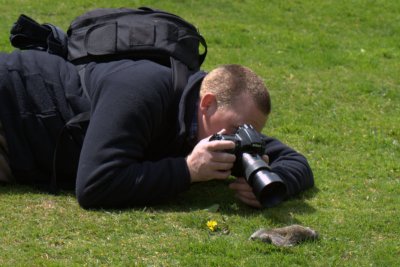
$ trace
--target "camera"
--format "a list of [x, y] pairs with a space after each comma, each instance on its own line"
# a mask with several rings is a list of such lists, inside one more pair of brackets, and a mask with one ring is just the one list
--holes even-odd
[[237, 129], [236, 133], [231, 135], [215, 134], [209, 139], [210, 141], [219, 140], [227, 140], [235, 142], [235, 149], [225, 151], [234, 154], [236, 158], [234, 165], [231, 171], [232, 175], [238, 177], [244, 177], [248, 183], [252, 188], [255, 195], [260, 202], [265, 207], [272, 207], [280, 203], [286, 195], [287, 191], [286, 185], [279, 176], [271, 171], [271, 167], [261, 158], [265, 153], [266, 139], [250, 125], [245, 124]]

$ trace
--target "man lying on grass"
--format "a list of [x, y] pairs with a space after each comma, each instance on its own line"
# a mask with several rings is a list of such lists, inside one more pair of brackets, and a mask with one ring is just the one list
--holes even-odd
[[[89, 98], [83, 93], [80, 79], [75, 66], [59, 57], [38, 51], [15, 52], [8, 54], [1, 54], [0, 62], [0, 180], [8, 183], [49, 184], [56, 176], [59, 187], [72, 182], [75, 186], [77, 199], [83, 208], [118, 208], [159, 203], [189, 189], [192, 183], [228, 179], [236, 156], [226, 151], [235, 148], [234, 142], [225, 140], [209, 141], [210, 136], [215, 133], [232, 134], [243, 124], [250, 124], [259, 132], [263, 129], [271, 109], [269, 94], [261, 78], [248, 68], [237, 65], [224, 65], [208, 73], [200, 71], [192, 74], [178, 102], [174, 100], [170, 68], [147, 60], [123, 60], [104, 63], [89, 63], [86, 68], [85, 83]], [[314, 185], [312, 172], [304, 156], [273, 138], [266, 137], [265, 154], [268, 158], [271, 169], [285, 183], [287, 190], [285, 199]], [[77, 114], [90, 110], [90, 120], [85, 131], [82, 147], [64, 146], [56, 148], [62, 138], [72, 138], [61, 134], [64, 124]], [[239, 199], [250, 206], [261, 207], [251, 188], [243, 178], [239, 177], [229, 185]]]

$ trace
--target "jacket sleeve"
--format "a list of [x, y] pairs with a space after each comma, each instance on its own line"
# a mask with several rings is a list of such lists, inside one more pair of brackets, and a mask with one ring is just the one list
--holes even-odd
[[278, 174], [281, 179], [286, 183], [287, 189], [287, 197], [293, 196], [306, 189], [310, 188], [314, 186], [314, 180], [312, 171], [305, 157], [291, 148], [285, 145], [276, 139], [268, 137], [267, 140], [266, 153], [269, 157], [270, 161], [270, 165], [274, 173]]
[[164, 158], [157, 160], [146, 160], [146, 153], [152, 141], [166, 129], [164, 115], [169, 103], [168, 93], [171, 87], [171, 74], [168, 69], [150, 62], [137, 66], [132, 61], [125, 64], [115, 65], [115, 70], [110, 72], [110, 63], [102, 64], [88, 74], [90, 78], [87, 82], [88, 88], [95, 88], [89, 91], [92, 102], [91, 118], [80, 155], [77, 177], [76, 192], [79, 204], [85, 208], [121, 208], [136, 205], [144, 205], [162, 201], [187, 189], [190, 184], [190, 175], [184, 158]]

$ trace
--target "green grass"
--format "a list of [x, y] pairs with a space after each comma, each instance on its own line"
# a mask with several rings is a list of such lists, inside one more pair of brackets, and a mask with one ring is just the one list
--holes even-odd
[[[0, 266], [82, 265], [99, 266], [385, 266], [398, 266], [400, 262], [400, 222], [399, 218], [400, 194], [400, 79], [398, 74], [400, 67], [400, 3], [394, 0], [314, 1], [178, 1], [91, 1], [73, 0], [68, 2], [44, 1], [0, 0], [1, 22], [0, 47], [4, 52], [13, 50], [8, 43], [8, 30], [21, 12], [43, 22], [51, 22], [66, 29], [73, 18], [89, 8], [149, 5], [175, 12], [197, 25], [208, 41], [209, 54], [203, 67], [207, 71], [220, 64], [237, 63], [251, 67], [264, 78], [273, 98], [273, 113], [263, 133], [277, 137], [306, 155], [315, 173], [316, 187], [272, 209], [258, 211], [236, 202], [224, 183], [213, 182], [193, 186], [190, 191], [161, 206], [115, 211], [87, 211], [80, 208], [70, 192], [55, 197], [23, 186], [0, 187]], [[285, 226], [294, 223], [306, 225], [320, 231], [320, 240], [285, 249], [247, 240], [252, 232], [261, 227]], [[229, 226], [229, 234], [211, 234], [205, 225], [210, 218]], [[220, 204], [220, 211], [214, 213], [206, 210], [214, 204]]]

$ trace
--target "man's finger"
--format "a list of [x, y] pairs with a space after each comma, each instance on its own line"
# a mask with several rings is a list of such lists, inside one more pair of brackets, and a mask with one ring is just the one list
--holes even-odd
[[235, 144], [233, 141], [225, 140], [215, 140], [209, 142], [208, 145], [209, 150], [214, 151], [221, 151], [235, 148]]
[[233, 190], [240, 191], [245, 191], [252, 192], [252, 188], [250, 186], [244, 178], [237, 178], [236, 180], [229, 184], [229, 188]]
[[213, 153], [212, 156], [213, 157], [212, 160], [216, 162], [229, 163], [234, 163], [236, 159], [236, 156], [232, 154], [225, 152], [221, 152], [217, 151], [219, 152], [211, 152]]
[[269, 163], [269, 156], [265, 154], [263, 156], [262, 154], [262, 158], [268, 165]]
[[231, 163], [227, 162], [229, 163], [223, 162], [212, 162], [214, 163], [210, 163], [211, 168], [214, 170], [220, 171], [224, 171], [231, 170], [233, 166], [233, 162]]
[[236, 195], [239, 196], [244, 199], [245, 198], [250, 200], [251, 199], [255, 199], [255, 196], [253, 192], [249, 191], [237, 191]]
[[258, 208], [262, 208], [262, 206], [259, 202], [259, 201], [253, 198], [248, 198], [241, 196], [243, 195], [236, 194], [235, 196], [241, 201], [246, 204], [252, 207]]
[[224, 129], [220, 130], [217, 134], [221, 134], [221, 135], [226, 133], [226, 129]]

